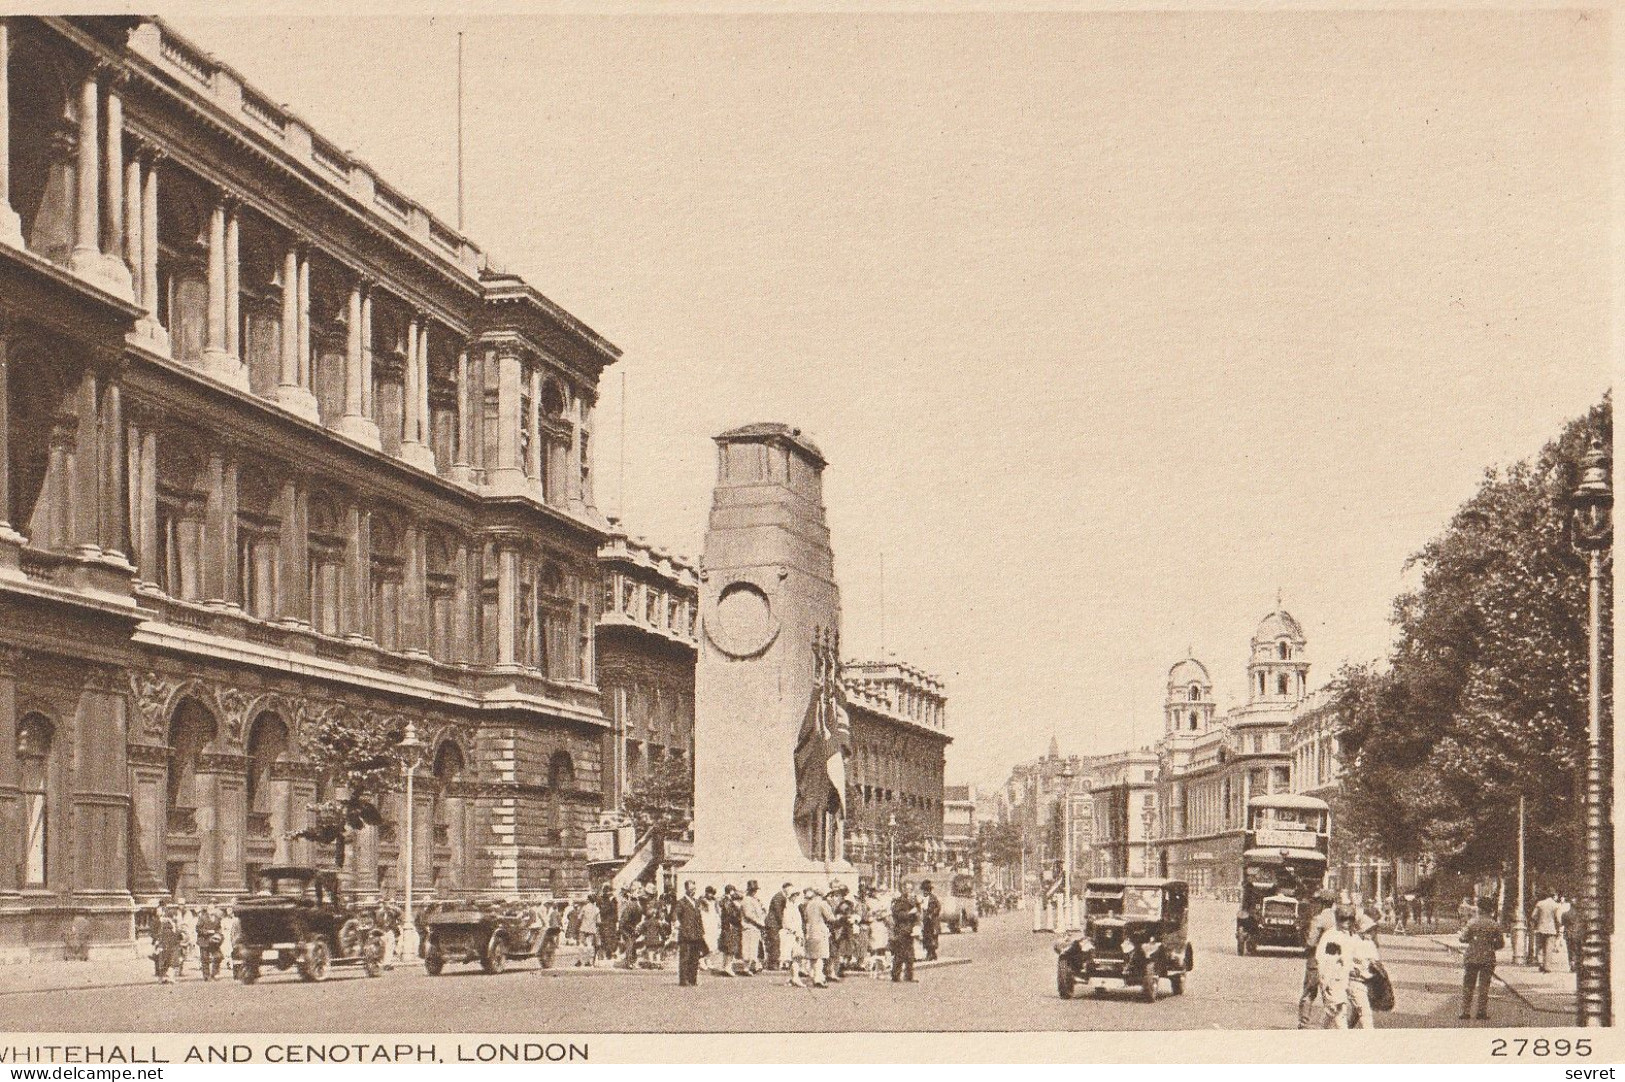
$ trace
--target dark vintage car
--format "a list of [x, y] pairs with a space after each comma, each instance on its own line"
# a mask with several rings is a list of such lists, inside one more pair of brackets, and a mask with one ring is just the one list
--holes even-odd
[[1125, 987], [1138, 988], [1145, 1002], [1155, 1002], [1161, 979], [1167, 979], [1174, 995], [1182, 994], [1186, 975], [1193, 969], [1194, 955], [1188, 940], [1189, 891], [1184, 881], [1153, 878], [1102, 878], [1089, 881], [1084, 891], [1085, 913], [1083, 933], [1069, 933], [1054, 944], [1058, 954], [1057, 985], [1060, 998], [1071, 998], [1079, 981], [1092, 987], [1097, 994], [1106, 990], [1096, 981], [1118, 981]]
[[1253, 955], [1260, 947], [1279, 948], [1303, 951], [1308, 927], [1314, 911], [1313, 898], [1325, 880], [1326, 858], [1314, 851], [1251, 849], [1244, 852], [1240, 901], [1237, 914], [1236, 947], [1238, 955]]
[[556, 936], [544, 927], [529, 908], [504, 902], [482, 902], [441, 909], [427, 919], [424, 958], [426, 970], [432, 976], [439, 976], [447, 962], [479, 962], [487, 973], [502, 973], [509, 961], [537, 957], [541, 968], [550, 968], [557, 944]]
[[237, 976], [245, 985], [256, 981], [267, 964], [284, 971], [295, 966], [305, 981], [322, 981], [333, 965], [360, 965], [369, 977], [381, 975], [384, 955], [383, 938], [369, 908], [351, 904], [344, 894], [335, 871], [302, 866], [273, 866], [260, 870], [252, 894], [239, 900], [233, 908], [240, 927], [233, 959]]

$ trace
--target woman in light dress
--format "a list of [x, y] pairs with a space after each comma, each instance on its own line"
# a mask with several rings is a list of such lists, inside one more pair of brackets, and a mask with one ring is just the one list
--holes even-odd
[[718, 951], [720, 935], [720, 906], [715, 887], [707, 887], [700, 903], [703, 933], [706, 952], [701, 961], [702, 968], [709, 973], [720, 972], [713, 963], [719, 958]]
[[780, 958], [789, 972], [788, 984], [799, 987], [806, 987], [802, 977], [806, 970], [806, 953], [804, 924], [799, 893], [791, 891], [784, 910], [780, 932]]

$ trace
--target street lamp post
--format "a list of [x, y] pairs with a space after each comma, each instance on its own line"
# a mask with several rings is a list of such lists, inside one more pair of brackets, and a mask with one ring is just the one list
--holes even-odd
[[405, 777], [405, 831], [403, 873], [403, 953], [409, 958], [417, 956], [418, 940], [413, 911], [414, 891], [414, 813], [414, 784], [415, 770], [424, 747], [415, 730], [415, 724], [409, 721], [404, 734], [397, 747], [403, 766]]
[[1525, 866], [1526, 816], [1525, 794], [1520, 793], [1518, 806], [1517, 862], [1516, 875], [1517, 890], [1512, 931], [1512, 950], [1514, 962], [1518, 964], [1527, 964], [1529, 960], [1528, 924], [1525, 903], [1527, 893]]
[[1612, 537], [1612, 499], [1609, 456], [1600, 437], [1594, 437], [1583, 459], [1581, 480], [1572, 498], [1572, 534], [1574, 546], [1589, 557], [1589, 695], [1587, 751], [1584, 784], [1584, 851], [1583, 932], [1577, 978], [1577, 1025], [1594, 1027], [1611, 1025], [1610, 917], [1607, 899], [1612, 889], [1611, 824], [1606, 794], [1610, 767], [1606, 759], [1601, 693], [1601, 585], [1604, 558], [1610, 554]]

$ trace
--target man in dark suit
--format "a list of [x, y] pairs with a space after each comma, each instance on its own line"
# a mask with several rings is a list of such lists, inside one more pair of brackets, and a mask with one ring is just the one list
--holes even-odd
[[940, 936], [941, 916], [942, 909], [940, 899], [935, 895], [933, 883], [926, 879], [921, 885], [923, 896], [920, 901], [921, 907], [921, 939], [927, 961], [936, 960]]
[[695, 893], [695, 883], [690, 879], [684, 883], [684, 896], [677, 901], [676, 912], [680, 986], [696, 986], [700, 959], [706, 951], [703, 920]]
[[916, 901], [913, 883], [906, 883], [891, 907], [892, 914], [890, 948], [892, 955], [892, 982], [914, 982], [914, 932], [920, 916], [920, 907]]
[[770, 900], [765, 923], [764, 944], [766, 956], [766, 966], [769, 971], [777, 970], [781, 964], [780, 951], [780, 935], [784, 922], [784, 912], [789, 898], [790, 884], [785, 882]]

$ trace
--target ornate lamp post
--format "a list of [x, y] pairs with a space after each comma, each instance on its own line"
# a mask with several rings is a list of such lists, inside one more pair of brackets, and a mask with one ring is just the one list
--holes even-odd
[[1589, 557], [1589, 710], [1584, 792], [1585, 800], [1583, 930], [1577, 980], [1577, 1024], [1581, 1026], [1606, 1026], [1611, 1024], [1610, 911], [1608, 900], [1612, 890], [1611, 823], [1607, 798], [1611, 767], [1606, 760], [1601, 688], [1601, 591], [1603, 562], [1611, 554], [1612, 522], [1611, 462], [1600, 437], [1594, 437], [1584, 457], [1580, 483], [1572, 497], [1572, 536], [1575, 547]]
[[409, 958], [417, 957], [418, 941], [413, 911], [414, 889], [414, 830], [414, 784], [415, 770], [426, 747], [416, 734], [415, 724], [409, 721], [404, 734], [397, 746], [397, 752], [401, 759], [405, 778], [405, 833], [403, 869], [403, 954]]

